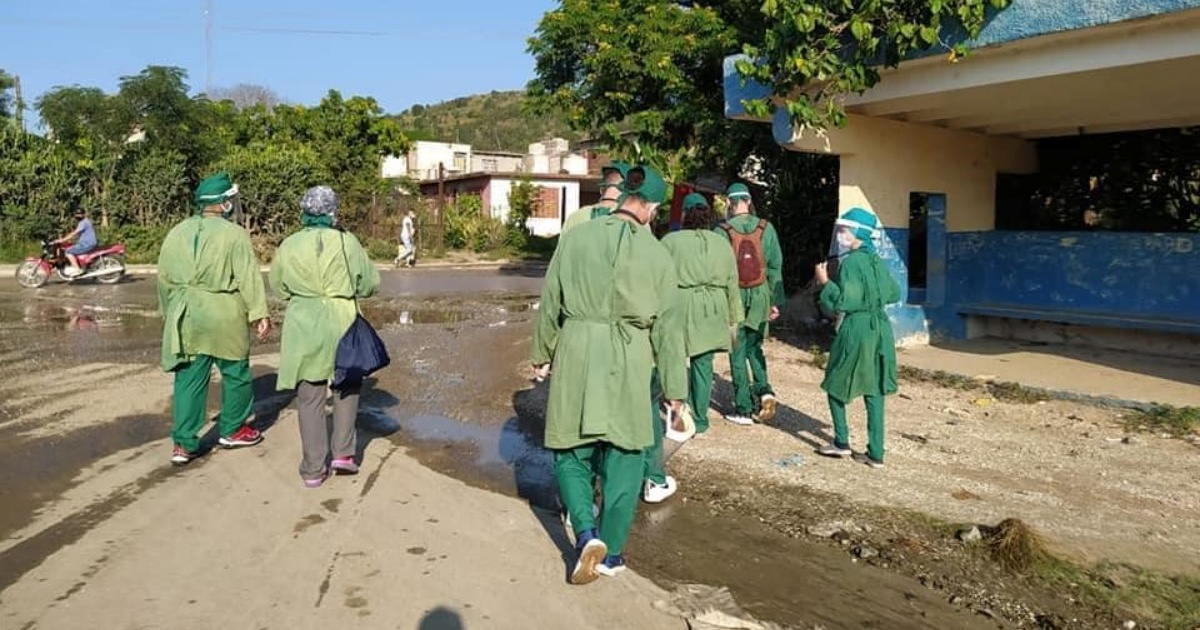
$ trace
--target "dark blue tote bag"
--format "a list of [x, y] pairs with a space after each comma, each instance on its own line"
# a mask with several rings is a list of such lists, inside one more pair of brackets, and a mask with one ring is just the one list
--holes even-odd
[[331, 387], [336, 390], [360, 385], [363, 379], [390, 364], [390, 358], [385, 345], [369, 322], [365, 319], [358, 308], [357, 297], [357, 283], [350, 271], [348, 259], [346, 255], [343, 235], [343, 252], [355, 297], [356, 316], [354, 321], [341, 338], [336, 351], [333, 381]]

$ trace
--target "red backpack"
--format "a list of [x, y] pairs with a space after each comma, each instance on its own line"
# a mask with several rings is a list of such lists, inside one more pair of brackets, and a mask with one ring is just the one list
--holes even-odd
[[748, 234], [744, 234], [735, 229], [727, 222], [720, 223], [720, 227], [725, 230], [730, 239], [734, 253], [739, 277], [739, 287], [744, 288], [751, 288], [759, 286], [766, 282], [766, 268], [762, 245], [762, 237], [767, 223], [766, 219], [760, 219], [754, 230]]

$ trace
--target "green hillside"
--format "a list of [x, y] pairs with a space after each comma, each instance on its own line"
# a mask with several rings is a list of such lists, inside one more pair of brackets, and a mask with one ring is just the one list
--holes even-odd
[[521, 111], [524, 91], [503, 91], [464, 97], [432, 105], [416, 105], [394, 117], [412, 140], [454, 141], [471, 144], [477, 150], [498, 150], [525, 153], [529, 144], [551, 137], [563, 137], [574, 143], [584, 138], [582, 134], [572, 131], [561, 117], [547, 116], [532, 116]]

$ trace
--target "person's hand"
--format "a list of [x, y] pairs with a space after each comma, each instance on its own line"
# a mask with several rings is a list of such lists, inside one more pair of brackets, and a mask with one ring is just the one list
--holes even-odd
[[550, 370], [550, 363], [532, 366], [534, 375], [534, 380], [538, 382], [542, 382], [549, 376]]
[[269, 318], [262, 318], [256, 324], [257, 337], [259, 341], [265, 341], [271, 329], [271, 323]]
[[773, 306], [770, 308], [769, 321], [774, 321], [778, 319], [780, 315], [780, 311], [777, 306]]
[[819, 284], [824, 285], [829, 282], [829, 276], [827, 266], [827, 262], [821, 262], [815, 266], [814, 273]]
[[681, 400], [672, 400], [668, 402], [668, 404], [671, 411], [671, 429], [679, 433], [685, 431], [684, 422], [682, 416], [683, 404]]

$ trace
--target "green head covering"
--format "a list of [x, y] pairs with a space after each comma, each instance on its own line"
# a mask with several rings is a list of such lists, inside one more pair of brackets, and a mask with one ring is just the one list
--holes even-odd
[[233, 184], [228, 173], [220, 172], [201, 181], [194, 194], [194, 202], [198, 208], [202, 208], [213, 205], [220, 204], [238, 193], [237, 185]]
[[739, 200], [743, 199], [747, 200], [751, 200], [751, 195], [746, 185], [739, 182], [729, 186], [726, 192], [727, 197], [732, 200]]
[[651, 203], [662, 203], [667, 197], [667, 185], [661, 174], [656, 170], [648, 165], [638, 165], [628, 169], [625, 175], [625, 180], [622, 185], [623, 197], [632, 196], [637, 196]]
[[696, 208], [708, 208], [709, 204], [706, 198], [699, 193], [690, 193], [684, 198], [682, 208], [684, 213]]
[[609, 164], [601, 167], [601, 180], [598, 186], [600, 191], [602, 192], [611, 187], [621, 188], [621, 184], [612, 184], [605, 181], [610, 173], [615, 172], [619, 174], [623, 182], [628, 171], [631, 168], [629, 164], [622, 162], [613, 162]]

